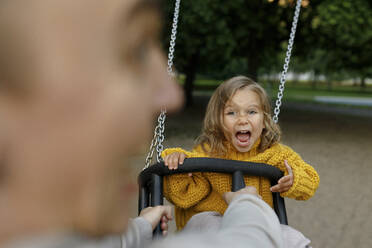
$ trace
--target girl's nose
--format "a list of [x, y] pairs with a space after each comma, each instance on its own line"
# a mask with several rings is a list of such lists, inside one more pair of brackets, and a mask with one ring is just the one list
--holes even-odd
[[249, 120], [248, 119], [248, 115], [239, 115], [238, 122], [239, 125], [243, 125], [248, 124]]

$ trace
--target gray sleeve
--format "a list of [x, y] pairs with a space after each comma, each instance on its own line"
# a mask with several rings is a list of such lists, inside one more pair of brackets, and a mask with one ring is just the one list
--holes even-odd
[[65, 233], [47, 236], [37, 237], [18, 241], [6, 247], [11, 248], [60, 248], [144, 248], [152, 241], [152, 225], [142, 217], [137, 217], [129, 222], [128, 230], [126, 234], [122, 235], [113, 235], [102, 238], [93, 239], [92, 237], [83, 236], [76, 233]]
[[280, 248], [284, 247], [282, 237], [280, 225], [277, 217], [274, 211], [265, 202], [253, 195], [242, 195], [235, 198], [228, 208], [223, 218], [220, 230], [216, 232], [196, 233], [191, 232], [177, 235], [171, 238], [153, 244], [152, 248], [170, 248], [172, 247], [187, 248], [191, 247], [196, 248], [222, 248], [231, 247], [259, 248], [263, 247], [268, 248]]
[[151, 242], [152, 238], [152, 227], [150, 223], [143, 218], [141, 217], [137, 217], [129, 222], [128, 230], [126, 234], [121, 236], [121, 238], [122, 248], [142, 248], [146, 246]]
[[126, 233], [122, 235], [115, 235], [109, 236], [99, 240], [87, 242], [83, 242], [84, 246], [77, 246], [80, 248], [143, 248], [147, 246], [152, 240], [152, 225], [142, 217], [138, 217], [130, 220], [128, 225], [128, 229]]

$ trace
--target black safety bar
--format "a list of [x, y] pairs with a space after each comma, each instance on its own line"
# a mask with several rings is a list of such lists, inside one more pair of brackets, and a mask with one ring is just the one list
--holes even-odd
[[[189, 158], [184, 161], [183, 165], [179, 166], [177, 170], [170, 170], [165, 166], [163, 162], [155, 164], [142, 171], [138, 177], [139, 189], [139, 199], [138, 210], [139, 212], [146, 207], [151, 206], [163, 205], [163, 176], [183, 173], [202, 172], [207, 172], [226, 173], [232, 175], [232, 191], [237, 191], [240, 189], [245, 187], [244, 175], [257, 176], [264, 177], [270, 180], [272, 186], [277, 184], [278, 180], [283, 176], [283, 172], [277, 168], [267, 164], [220, 159], [210, 158]], [[278, 217], [281, 224], [289, 225], [288, 224], [284, 200], [279, 193], [273, 192], [273, 201], [274, 209]], [[155, 231], [154, 235], [161, 235], [161, 230], [159, 225]]]

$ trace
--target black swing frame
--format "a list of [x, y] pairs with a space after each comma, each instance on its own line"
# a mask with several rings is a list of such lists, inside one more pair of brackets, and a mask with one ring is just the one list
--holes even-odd
[[[187, 158], [182, 166], [179, 166], [177, 170], [170, 170], [165, 166], [163, 162], [157, 163], [143, 170], [138, 177], [139, 191], [139, 197], [138, 208], [139, 214], [143, 208], [151, 206], [163, 205], [163, 176], [183, 173], [202, 172], [209, 172], [226, 173], [232, 175], [232, 191], [236, 191], [245, 187], [244, 175], [257, 176], [268, 178], [272, 186], [277, 184], [277, 181], [283, 176], [283, 172], [277, 168], [266, 164], [211, 158]], [[278, 217], [281, 224], [288, 225], [286, 210], [284, 200], [278, 192], [273, 192], [273, 201], [274, 209]], [[159, 225], [154, 232], [155, 236], [161, 235], [161, 230]]]

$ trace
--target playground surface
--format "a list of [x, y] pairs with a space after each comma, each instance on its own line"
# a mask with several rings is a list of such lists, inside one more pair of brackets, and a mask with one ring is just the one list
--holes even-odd
[[[288, 145], [301, 155], [303, 159], [313, 166], [320, 175], [320, 185], [314, 197], [305, 202], [286, 199], [287, 212], [289, 224], [304, 233], [312, 242], [313, 247], [341, 248], [345, 247], [372, 247], [372, 237], [369, 232], [372, 228], [372, 199], [371, 194], [372, 182], [371, 178], [372, 172], [372, 117], [357, 117], [353, 116], [318, 112], [314, 109], [293, 108], [289, 107], [283, 108], [280, 118], [280, 124], [283, 132], [282, 143]], [[167, 122], [165, 147], [179, 146], [189, 149], [193, 146], [193, 140], [199, 133], [204, 113], [205, 105], [203, 103], [174, 116], [169, 117]]]

